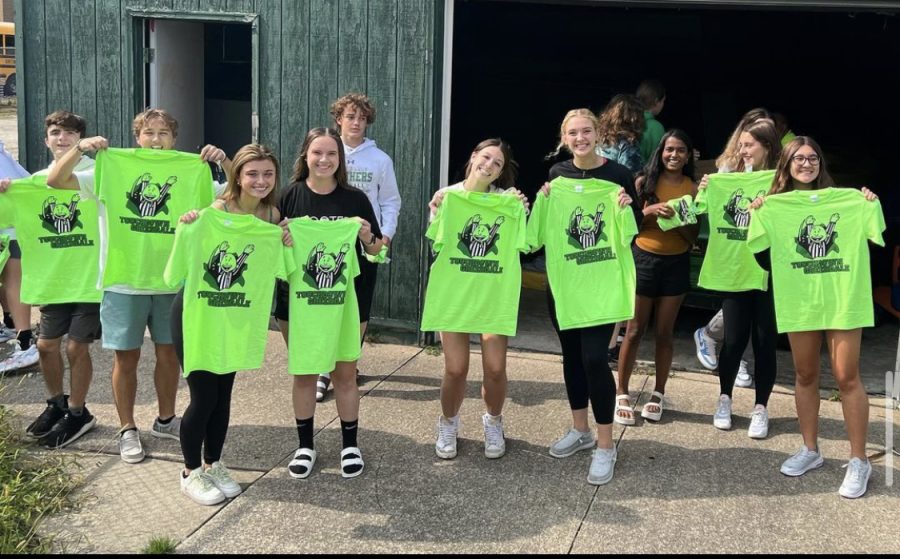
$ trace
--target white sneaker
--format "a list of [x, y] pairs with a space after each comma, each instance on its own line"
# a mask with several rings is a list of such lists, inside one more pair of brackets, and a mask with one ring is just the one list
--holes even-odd
[[505, 453], [505, 442], [503, 428], [502, 416], [493, 417], [489, 414], [485, 413], [483, 417], [485, 443], [484, 450], [485, 456], [490, 459], [494, 459], [502, 457]]
[[745, 388], [750, 387], [752, 383], [752, 377], [748, 371], [748, 362], [744, 360], [741, 360], [735, 382], [735, 386]]
[[730, 397], [724, 394], [719, 397], [717, 409], [714, 415], [713, 423], [716, 428], [723, 430], [729, 430], [732, 426], [732, 401]]
[[133, 429], [119, 433], [119, 439], [118, 443], [121, 459], [127, 463], [139, 463], [145, 458], [141, 443], [138, 430]]
[[231, 476], [230, 472], [221, 461], [216, 461], [204, 472], [218, 489], [228, 498], [234, 498], [242, 493], [242, 488]]
[[436, 455], [443, 459], [454, 459], [457, 455], [457, 439], [460, 422], [458, 416], [447, 420], [444, 416], [440, 416], [438, 420], [437, 429], [438, 433], [435, 448]]
[[853, 458], [843, 467], [847, 469], [844, 480], [839, 490], [839, 494], [843, 497], [852, 499], [861, 497], [866, 492], [868, 483], [871, 473], [871, 466], [868, 459], [864, 461], [858, 458]]
[[700, 327], [694, 333], [694, 339], [696, 347], [698, 359], [704, 367], [710, 370], [714, 370], [718, 367], [717, 345], [716, 341], [708, 335], [705, 327]]
[[0, 343], [4, 343], [8, 341], [16, 338], [17, 334], [15, 329], [8, 328], [0, 321]]
[[804, 445], [793, 455], [784, 462], [780, 469], [782, 474], [793, 477], [800, 476], [813, 469], [821, 467], [825, 461], [817, 450], [810, 450]]
[[769, 421], [767, 409], [763, 406], [758, 404], [755, 407], [751, 415], [751, 421], [748, 430], [748, 437], [755, 439], [763, 439], [767, 437], [768, 431]]
[[36, 344], [32, 344], [29, 348], [24, 351], [20, 349], [20, 345], [17, 340], [14, 344], [15, 348], [12, 354], [0, 364], [0, 373], [8, 372], [36, 365], [39, 361], [39, 353]]
[[207, 506], [219, 504], [225, 500], [225, 495], [214, 483], [211, 477], [200, 468], [191, 471], [187, 477], [184, 477], [183, 473], [179, 474], [181, 485], [181, 491], [195, 502], [201, 505], [207, 505]]
[[610, 449], [597, 448], [593, 452], [588, 478], [588, 482], [593, 485], [602, 485], [607, 483], [612, 480], [614, 472], [614, 468], [617, 457], [617, 449], [614, 447]]

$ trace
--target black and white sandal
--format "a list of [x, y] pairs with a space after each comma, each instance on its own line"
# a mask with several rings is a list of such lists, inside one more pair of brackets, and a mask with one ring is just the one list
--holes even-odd
[[324, 401], [328, 391], [331, 381], [330, 376], [319, 375], [317, 382], [316, 402], [320, 402]]
[[315, 450], [307, 448], [298, 448], [293, 458], [289, 464], [288, 468], [290, 476], [296, 479], [305, 479], [312, 473], [317, 454]]
[[[364, 462], [362, 458], [360, 449], [357, 447], [347, 447], [341, 451], [341, 465], [342, 477], [347, 478], [351, 478], [359, 476], [363, 472], [364, 466]], [[359, 466], [358, 470], [355, 466]]]

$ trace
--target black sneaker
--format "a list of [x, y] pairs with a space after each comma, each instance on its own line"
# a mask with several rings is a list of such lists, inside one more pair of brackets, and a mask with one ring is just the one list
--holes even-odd
[[[36, 420], [29, 425], [26, 430], [26, 435], [33, 438], [38, 439], [48, 434], [57, 423], [63, 418], [66, 413], [66, 409], [58, 407], [53, 400], [47, 400], [47, 406], [43, 412], [38, 416]], [[67, 406], [68, 396], [63, 396]]]
[[57, 448], [62, 448], [76, 440], [89, 431], [96, 425], [96, 419], [90, 413], [85, 406], [80, 416], [75, 416], [70, 412], [66, 412], [65, 416], [60, 420], [48, 434], [38, 440], [38, 444], [50, 449]]

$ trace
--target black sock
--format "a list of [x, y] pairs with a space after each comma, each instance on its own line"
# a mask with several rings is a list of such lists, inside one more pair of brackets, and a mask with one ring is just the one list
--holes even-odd
[[299, 448], [303, 448], [314, 449], [314, 445], [313, 441], [314, 435], [314, 416], [307, 419], [295, 419], [297, 427], [299, 440]]
[[4, 312], [3, 315], [3, 323], [6, 328], [13, 329], [15, 328], [15, 326], [10, 313], [8, 312]]
[[173, 416], [168, 418], [164, 420], [158, 416], [157, 421], [160, 425], [168, 425], [175, 418], [174, 414]]
[[61, 394], [55, 396], [48, 399], [53, 402], [56, 407], [63, 410], [67, 409], [68, 405], [67, 396], [61, 393]]
[[358, 446], [357, 442], [358, 424], [358, 420], [350, 422], [341, 421], [342, 447], [345, 448]]
[[31, 347], [32, 341], [32, 329], [19, 331], [16, 338], [19, 342], [20, 349], [24, 351]]

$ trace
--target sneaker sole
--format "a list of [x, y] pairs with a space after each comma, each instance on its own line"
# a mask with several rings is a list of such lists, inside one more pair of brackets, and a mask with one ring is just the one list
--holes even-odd
[[445, 451], [441, 451], [436, 448], [435, 451], [436, 455], [440, 458], [446, 460], [454, 459], [458, 453], [455, 449], [451, 452]]
[[88, 423], [84, 424], [80, 430], [76, 432], [73, 436], [66, 441], [62, 443], [55, 446], [45, 446], [48, 448], [58, 448], [56, 449], [64, 448], [75, 441], [88, 432], [93, 429], [96, 424], [96, 419], [97, 418], [93, 417]]
[[596, 445], [596, 441], [592, 439], [591, 441], [576, 447], [571, 450], [564, 453], [554, 453], [554, 449], [550, 448], [549, 453], [552, 457], [559, 458], [565, 458], [573, 455], [580, 451], [584, 450], [593, 449]]
[[[709, 370], [714, 370], [718, 367], [718, 362], [714, 363], [710, 361], [703, 355], [698, 348], [696, 354], [698, 359], [704, 367]], [[698, 335], [696, 330], [693, 336], [695, 342], [695, 346], [699, 348], [700, 344]]]
[[749, 438], [759, 440], [767, 438], [768, 432], [767, 428], [765, 431], [760, 432], [756, 433], [748, 431], [748, 436]]
[[151, 429], [150, 434], [154, 437], [162, 439], [168, 439], [177, 441], [181, 442], [179, 436], [174, 435], [166, 433], [162, 433]]
[[716, 429], [727, 431], [732, 429], [732, 423], [730, 422], [726, 423], [720, 422], [716, 422], [716, 420], [714, 420], [713, 424]]
[[810, 464], [808, 467], [801, 471], [795, 471], [791, 472], [785, 471], [784, 466], [779, 471], [783, 474], [790, 477], [798, 477], [803, 475], [814, 469], [821, 468], [824, 464], [824, 458], [820, 456], [817, 460]]
[[145, 458], [145, 454], [137, 455], [133, 456], [123, 455], [120, 452], [120, 458], [125, 462], [130, 464], [134, 464], [142, 462]]
[[235, 498], [241, 494], [243, 490], [239, 486], [234, 490], [228, 490], [216, 484], [216, 486], [223, 494], [226, 498], [231, 499]]
[[182, 493], [186, 496], [192, 501], [197, 504], [205, 506], [213, 506], [221, 503], [225, 501], [225, 495], [223, 494], [221, 498], [207, 499], [207, 500], [196, 498], [188, 493], [186, 490], [182, 489]]
[[486, 458], [491, 459], [498, 459], [504, 456], [505, 454], [505, 448], [499, 451], [493, 451], [489, 452], [486, 449], [484, 453]]
[[849, 499], [856, 499], [862, 497], [867, 491], [868, 481], [868, 477], [861, 491], [853, 494], [849, 493], [845, 493], [843, 490], [843, 485], [839, 490], [839, 495], [844, 498]]

